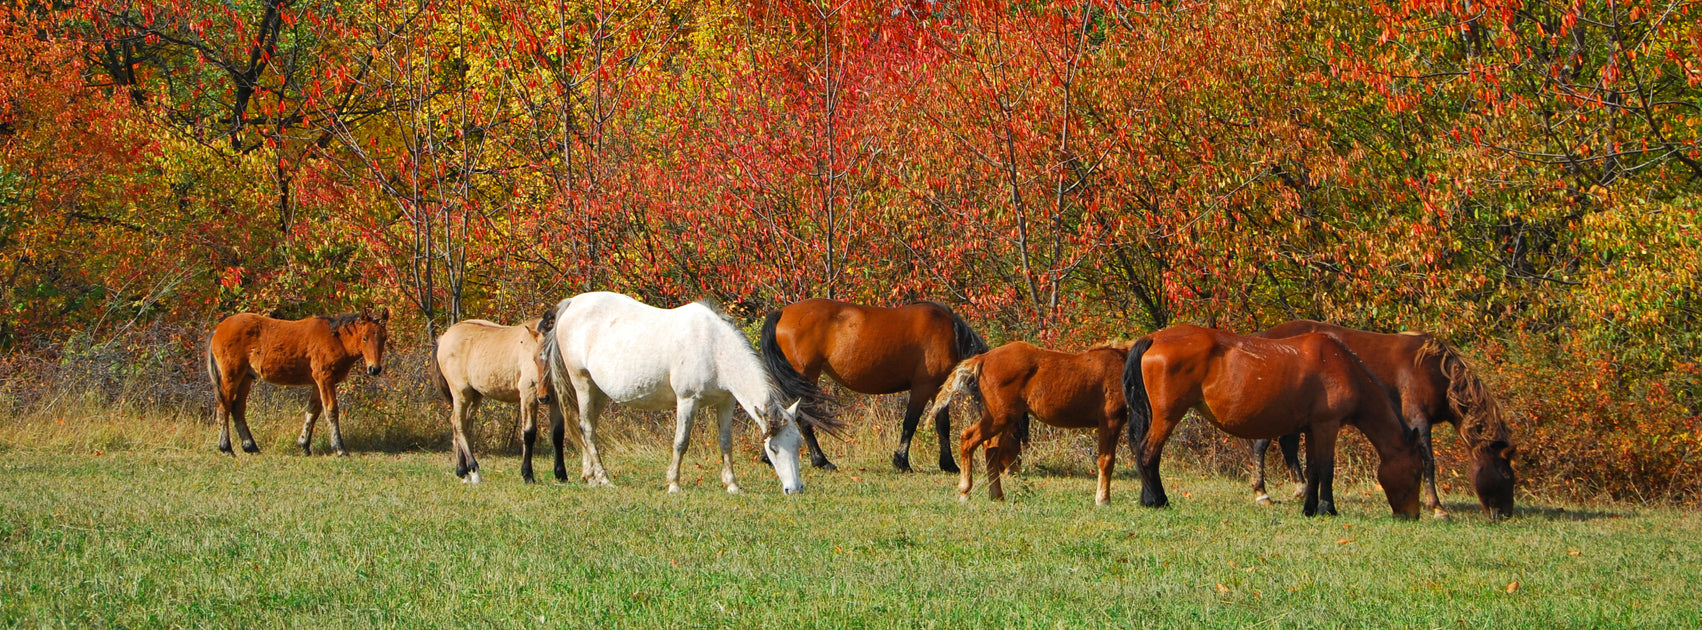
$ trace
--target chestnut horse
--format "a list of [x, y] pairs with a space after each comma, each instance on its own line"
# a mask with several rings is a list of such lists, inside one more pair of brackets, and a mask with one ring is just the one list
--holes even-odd
[[1379, 454], [1378, 478], [1396, 517], [1415, 518], [1419, 512], [1418, 487], [1422, 457], [1412, 436], [1396, 414], [1379, 382], [1349, 350], [1331, 335], [1309, 334], [1281, 339], [1246, 337], [1192, 325], [1177, 325], [1140, 338], [1129, 351], [1123, 379], [1130, 412], [1130, 438], [1143, 481], [1142, 505], [1157, 507], [1167, 503], [1158, 469], [1163, 446], [1188, 409], [1193, 409], [1226, 433], [1244, 438], [1273, 438], [1298, 432], [1306, 433], [1308, 452], [1304, 515], [1336, 514], [1333, 497], [1334, 449], [1342, 425], [1356, 426]]
[[[522, 460], [521, 475], [525, 483], [534, 483], [532, 456], [537, 430], [537, 416], [551, 403], [547, 365], [539, 356], [545, 332], [540, 330], [540, 318], [515, 326], [505, 326], [490, 321], [473, 319], [455, 323], [434, 342], [429, 369], [434, 388], [444, 401], [451, 403], [450, 423], [456, 475], [465, 483], [480, 484], [479, 464], [471, 452], [465, 433], [465, 426], [486, 398], [517, 404], [522, 435]], [[558, 480], [566, 480], [563, 454], [558, 444], [555, 457], [555, 472]], [[550, 413], [553, 422], [560, 428], [560, 413]], [[578, 432], [574, 432], [575, 442], [579, 443]]]
[[967, 501], [972, 485], [974, 448], [986, 444], [986, 470], [989, 498], [1003, 501], [1001, 476], [1027, 442], [1027, 416], [1031, 414], [1046, 424], [1063, 428], [1094, 428], [1098, 438], [1098, 482], [1095, 500], [1100, 505], [1108, 504], [1118, 438], [1129, 416], [1121, 380], [1129, 344], [1097, 346], [1077, 355], [1042, 349], [1018, 340], [960, 363], [930, 409], [941, 410], [957, 396], [967, 393], [980, 409], [979, 421], [965, 428], [960, 444], [961, 465], [960, 500]]
[[[761, 331], [760, 344], [764, 361], [788, 397], [800, 398], [806, 415], [823, 419], [833, 417], [832, 399], [816, 385], [822, 373], [854, 392], [876, 395], [910, 391], [899, 445], [891, 460], [899, 471], [911, 471], [909, 457], [911, 441], [924, 411], [959, 362], [987, 351], [987, 343], [947, 306], [932, 302], [920, 302], [894, 308], [872, 307], [824, 299], [811, 299], [793, 303], [768, 315]], [[940, 444], [939, 468], [949, 473], [959, 470], [950, 453], [950, 410], [940, 406], [933, 415]], [[801, 426], [814, 466], [830, 470], [837, 468], [823, 454], [811, 425]]]
[[304, 454], [309, 454], [314, 423], [324, 411], [331, 429], [330, 446], [338, 456], [347, 456], [340, 432], [340, 411], [335, 388], [362, 359], [370, 376], [382, 373], [389, 312], [386, 308], [376, 317], [364, 313], [327, 317], [321, 316], [292, 321], [275, 319], [249, 313], [232, 315], [219, 323], [210, 337], [205, 364], [216, 394], [215, 420], [221, 427], [218, 450], [231, 455], [230, 424], [233, 419], [245, 453], [259, 453], [246, 422], [246, 401], [255, 377], [282, 386], [313, 386], [306, 413], [306, 420], [297, 442]]
[[[1435, 487], [1435, 470], [1431, 436], [1433, 426], [1441, 421], [1454, 424], [1472, 457], [1471, 480], [1483, 510], [1493, 519], [1512, 515], [1514, 504], [1513, 492], [1515, 479], [1510, 460], [1514, 453], [1511, 430], [1505, 421], [1500, 405], [1466, 362], [1447, 343], [1423, 333], [1384, 334], [1357, 330], [1309, 320], [1295, 320], [1259, 333], [1261, 337], [1280, 338], [1309, 333], [1324, 333], [1336, 338], [1357, 355], [1373, 375], [1381, 382], [1406, 424], [1417, 431], [1418, 444], [1424, 457], [1423, 476], [1424, 504], [1438, 518], [1446, 518]], [[1269, 443], [1268, 439], [1254, 443], [1255, 463], [1254, 489], [1265, 502], [1263, 454]], [[1299, 435], [1285, 436], [1281, 447], [1292, 471], [1298, 476], [1298, 465], [1292, 453], [1297, 451]]]

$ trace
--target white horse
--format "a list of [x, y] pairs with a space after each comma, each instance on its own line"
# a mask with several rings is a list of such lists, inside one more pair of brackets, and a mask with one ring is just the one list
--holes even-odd
[[610, 400], [639, 409], [677, 411], [672, 463], [667, 472], [668, 493], [678, 492], [681, 462], [688, 446], [693, 419], [699, 408], [712, 407], [718, 415], [723, 468], [720, 479], [730, 494], [739, 492], [732, 467], [732, 417], [736, 405], [745, 409], [765, 435], [764, 448], [786, 495], [802, 491], [797, 455], [801, 437], [797, 423], [803, 421], [833, 432], [840, 424], [814, 420], [797, 412], [798, 405], [783, 406], [780, 391], [744, 334], [714, 307], [702, 301], [670, 310], [657, 309], [620, 294], [593, 291], [563, 300], [553, 311], [554, 325], [542, 348], [563, 407], [569, 406], [569, 395], [577, 404], [582, 441], [582, 473], [592, 486], [610, 484], [598, 453], [595, 434], [598, 418]]

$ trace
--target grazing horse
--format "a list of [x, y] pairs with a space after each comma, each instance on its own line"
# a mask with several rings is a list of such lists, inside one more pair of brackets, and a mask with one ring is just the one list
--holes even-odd
[[[521, 325], [507, 326], [484, 320], [464, 320], [450, 327], [435, 342], [429, 366], [434, 388], [444, 400], [452, 405], [450, 419], [456, 474], [466, 483], [480, 483], [479, 464], [471, 452], [465, 433], [465, 425], [486, 398], [518, 404], [523, 439], [521, 475], [527, 484], [535, 481], [531, 461], [537, 430], [537, 413], [551, 402], [548, 394], [547, 369], [538, 358], [544, 335], [539, 329], [540, 320], [534, 319]], [[557, 480], [566, 480], [563, 452], [558, 447], [555, 458]]]
[[[1308, 333], [1324, 333], [1336, 338], [1357, 355], [1397, 403], [1397, 411], [1409, 427], [1415, 428], [1423, 460], [1424, 505], [1438, 518], [1446, 518], [1435, 487], [1435, 468], [1431, 438], [1432, 428], [1438, 422], [1454, 423], [1473, 459], [1470, 477], [1483, 510], [1494, 520], [1513, 514], [1515, 477], [1510, 461], [1514, 453], [1511, 429], [1505, 421], [1501, 407], [1468, 364], [1447, 343], [1423, 333], [1380, 334], [1306, 320], [1283, 323], [1258, 335], [1267, 338], [1281, 338]], [[1264, 455], [1270, 440], [1254, 442], [1255, 464], [1254, 488], [1263, 503], [1270, 500], [1264, 493]], [[1282, 450], [1292, 472], [1298, 477], [1298, 434], [1282, 437]]]
[[306, 412], [306, 420], [297, 442], [304, 454], [309, 454], [315, 420], [325, 411], [331, 430], [330, 446], [338, 456], [347, 456], [340, 431], [340, 410], [335, 389], [357, 362], [364, 360], [367, 373], [376, 376], [382, 372], [389, 310], [385, 308], [377, 318], [364, 313], [327, 317], [313, 317], [292, 321], [275, 319], [249, 313], [235, 314], [219, 322], [209, 339], [206, 366], [216, 394], [215, 420], [221, 427], [218, 450], [231, 455], [230, 424], [234, 421], [244, 452], [259, 453], [246, 422], [246, 399], [255, 378], [283, 386], [314, 386]]
[[989, 498], [1003, 500], [1001, 477], [1027, 440], [1027, 417], [1029, 413], [1046, 424], [1063, 428], [1097, 428], [1098, 446], [1098, 482], [1095, 500], [1100, 505], [1108, 504], [1118, 438], [1129, 416], [1121, 381], [1129, 344], [1097, 346], [1079, 354], [1049, 351], [1018, 340], [960, 363], [930, 409], [941, 410], [957, 396], [967, 393], [980, 407], [979, 421], [965, 428], [960, 445], [962, 470], [959, 488], [960, 500], [967, 501], [972, 486], [973, 450], [985, 443]]
[[668, 310], [648, 306], [624, 295], [595, 291], [565, 299], [546, 317], [555, 323], [543, 346], [553, 385], [567, 406], [569, 397], [576, 403], [589, 482], [594, 486], [610, 484], [599, 456], [595, 431], [601, 411], [612, 401], [645, 410], [676, 410], [673, 458], [667, 472], [668, 493], [679, 492], [680, 469], [697, 409], [713, 407], [719, 421], [722, 462], [721, 480], [729, 493], [739, 492], [732, 468], [732, 420], [735, 407], [742, 407], [764, 433], [763, 453], [769, 457], [786, 495], [802, 491], [798, 465], [799, 423], [814, 422], [826, 431], [836, 432], [841, 426], [830, 419], [816, 420], [798, 412], [799, 403], [784, 407], [781, 392], [744, 335], [722, 311], [703, 301]]
[[1301, 431], [1307, 436], [1308, 464], [1304, 515], [1336, 514], [1333, 497], [1334, 449], [1342, 425], [1356, 426], [1380, 455], [1378, 477], [1395, 516], [1415, 519], [1419, 511], [1418, 484], [1422, 457], [1412, 436], [1396, 414], [1380, 384], [1352, 352], [1330, 335], [1310, 334], [1281, 339], [1246, 337], [1192, 325], [1179, 325], [1140, 338], [1130, 350], [1123, 378], [1130, 410], [1130, 438], [1142, 479], [1142, 505], [1156, 507], [1168, 504], [1159, 473], [1160, 454], [1170, 434], [1190, 408], [1224, 431], [1242, 438], [1273, 438]]
[[[894, 308], [871, 307], [824, 299], [810, 299], [794, 303], [768, 315], [759, 337], [763, 358], [787, 396], [801, 398], [806, 415], [823, 419], [832, 417], [832, 400], [816, 384], [822, 373], [854, 392], [877, 395], [909, 391], [910, 396], [902, 426], [901, 442], [891, 461], [898, 470], [910, 472], [910, 444], [922, 415], [958, 362], [987, 351], [987, 344], [962, 319], [945, 306], [927, 301]], [[959, 472], [949, 447], [950, 417], [946, 406], [934, 411], [934, 422], [939, 441], [939, 466], [942, 471]], [[836, 468], [823, 453], [812, 428], [807, 423], [801, 427], [815, 467], [831, 470]]]

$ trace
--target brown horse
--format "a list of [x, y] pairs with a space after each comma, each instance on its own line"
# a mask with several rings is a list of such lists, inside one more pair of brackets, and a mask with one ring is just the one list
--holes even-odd
[[[444, 401], [451, 403], [452, 450], [458, 476], [466, 483], [480, 483], [479, 465], [471, 450], [465, 434], [465, 426], [486, 398], [517, 404], [522, 435], [522, 477], [525, 483], [534, 483], [532, 457], [537, 431], [537, 414], [552, 402], [548, 380], [548, 368], [542, 361], [539, 353], [544, 337], [538, 318], [516, 326], [506, 326], [484, 320], [464, 320], [450, 327], [435, 341], [429, 367], [434, 387]], [[555, 458], [557, 480], [566, 480], [563, 454], [558, 443]], [[559, 425], [560, 414], [551, 412], [551, 420]], [[575, 443], [579, 443], [579, 434], [574, 432]]]
[[1372, 444], [1380, 458], [1378, 476], [1392, 510], [1398, 517], [1413, 518], [1419, 513], [1418, 484], [1422, 457], [1412, 436], [1396, 414], [1378, 381], [1345, 346], [1329, 335], [1311, 334], [1282, 339], [1246, 337], [1192, 325], [1170, 327], [1139, 339], [1130, 350], [1123, 378], [1130, 409], [1130, 436], [1143, 482], [1142, 505], [1157, 507], [1167, 503], [1158, 469], [1164, 443], [1188, 410], [1193, 409], [1226, 433], [1245, 438], [1274, 438], [1299, 431], [1307, 434], [1308, 466], [1304, 515], [1336, 514], [1333, 497], [1334, 449], [1342, 425], [1356, 426]]
[[215, 419], [221, 426], [218, 450], [231, 455], [230, 423], [233, 418], [245, 452], [259, 453], [246, 422], [246, 400], [255, 377], [282, 386], [314, 386], [307, 409], [305, 423], [297, 442], [304, 454], [309, 454], [314, 421], [325, 411], [331, 428], [330, 446], [338, 456], [347, 456], [339, 428], [340, 412], [335, 388], [363, 358], [369, 375], [378, 375], [382, 370], [389, 312], [387, 308], [376, 317], [364, 314], [309, 318], [292, 321], [275, 319], [245, 312], [221, 320], [210, 337], [205, 363], [216, 394]]
[[1018, 340], [960, 363], [930, 409], [943, 410], [956, 396], [966, 393], [980, 406], [979, 421], [964, 429], [960, 445], [962, 475], [959, 487], [960, 500], [967, 501], [972, 485], [974, 449], [986, 443], [986, 471], [990, 499], [1003, 500], [1001, 476], [1027, 442], [1027, 418], [1030, 414], [1046, 424], [1063, 428], [1096, 428], [1098, 441], [1098, 482], [1095, 500], [1099, 505], [1108, 504], [1118, 438], [1129, 416], [1121, 380], [1128, 352], [1128, 343], [1097, 346], [1079, 354], [1049, 351]]
[[[902, 427], [901, 443], [891, 459], [898, 470], [910, 471], [909, 446], [921, 416], [959, 361], [987, 351], [987, 345], [963, 319], [944, 306], [933, 302], [919, 302], [896, 308], [871, 307], [823, 299], [810, 299], [791, 304], [768, 315], [761, 332], [760, 342], [763, 359], [787, 396], [802, 399], [804, 413], [815, 418], [831, 419], [833, 402], [816, 384], [822, 372], [852, 391], [876, 395], [909, 391], [910, 396]], [[939, 466], [942, 471], [958, 472], [949, 447], [950, 411], [941, 406], [933, 416], [940, 443]], [[835, 470], [822, 451], [812, 426], [800, 425], [815, 467]]]
[[[1454, 424], [1473, 459], [1470, 477], [1483, 510], [1493, 519], [1509, 516], [1513, 513], [1515, 476], [1509, 461], [1514, 454], [1511, 429], [1505, 421], [1500, 405], [1466, 362], [1447, 343], [1423, 333], [1382, 334], [1346, 328], [1309, 320], [1298, 320], [1278, 325], [1258, 335], [1267, 338], [1281, 338], [1310, 333], [1324, 333], [1336, 338], [1357, 355], [1386, 390], [1406, 424], [1416, 430], [1423, 461], [1424, 504], [1438, 518], [1446, 518], [1435, 487], [1435, 471], [1431, 435], [1433, 426], [1441, 421]], [[1264, 496], [1263, 454], [1270, 442], [1266, 440], [1254, 443], [1255, 463], [1254, 490]], [[1292, 454], [1298, 449], [1298, 435], [1284, 437], [1282, 448], [1292, 470], [1298, 475], [1298, 466]]]

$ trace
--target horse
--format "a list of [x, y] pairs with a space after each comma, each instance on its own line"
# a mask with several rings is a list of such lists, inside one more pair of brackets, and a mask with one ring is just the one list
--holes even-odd
[[786, 495], [803, 491], [798, 465], [799, 425], [807, 422], [835, 434], [842, 425], [834, 419], [816, 419], [799, 412], [799, 401], [784, 407], [781, 391], [742, 332], [713, 304], [703, 301], [668, 310], [651, 307], [625, 295], [593, 291], [563, 300], [545, 317], [554, 323], [543, 350], [561, 405], [566, 406], [570, 396], [577, 409], [589, 484], [610, 485], [597, 448], [596, 427], [601, 412], [611, 401], [646, 410], [676, 410], [673, 457], [666, 476], [668, 493], [678, 493], [680, 467], [688, 446], [693, 418], [700, 408], [714, 408], [719, 421], [722, 462], [721, 481], [729, 493], [740, 492], [732, 467], [732, 420], [734, 408], [744, 408], [764, 433], [763, 453], [768, 456]]
[[330, 446], [338, 457], [347, 455], [340, 431], [340, 409], [335, 390], [358, 361], [364, 361], [369, 376], [382, 373], [390, 310], [384, 309], [377, 317], [364, 313], [331, 317], [321, 316], [291, 321], [270, 318], [250, 313], [235, 314], [221, 321], [209, 337], [205, 365], [216, 394], [215, 421], [221, 425], [218, 451], [234, 456], [230, 439], [230, 425], [233, 418], [245, 453], [259, 453], [246, 422], [246, 400], [256, 377], [272, 384], [286, 386], [314, 386], [306, 411], [306, 420], [297, 442], [304, 455], [311, 455], [310, 447], [315, 420], [324, 412], [331, 428]]
[[[547, 381], [547, 367], [538, 359], [545, 333], [539, 330], [540, 319], [533, 319], [520, 325], [506, 326], [489, 321], [474, 319], [455, 323], [434, 342], [429, 368], [434, 389], [452, 408], [449, 418], [456, 475], [466, 483], [481, 483], [479, 465], [466, 439], [465, 425], [486, 398], [517, 404], [522, 435], [522, 477], [525, 483], [535, 482], [531, 459], [537, 431], [537, 413], [552, 402]], [[558, 480], [566, 480], [563, 454], [558, 442], [555, 459], [555, 473]], [[560, 415], [551, 413], [552, 421]]]
[[[1424, 504], [1436, 518], [1447, 518], [1435, 488], [1435, 467], [1431, 436], [1433, 426], [1441, 421], [1454, 424], [1473, 459], [1470, 477], [1483, 510], [1493, 520], [1513, 514], [1515, 477], [1510, 461], [1515, 453], [1511, 430], [1496, 399], [1460, 355], [1444, 341], [1423, 333], [1383, 334], [1352, 329], [1309, 320], [1295, 320], [1259, 333], [1261, 337], [1280, 338], [1309, 333], [1330, 334], [1349, 348], [1381, 382], [1407, 425], [1417, 430], [1418, 443], [1424, 457], [1423, 476]], [[1254, 442], [1255, 464], [1254, 488], [1263, 504], [1270, 501], [1264, 493], [1264, 452], [1268, 449], [1269, 440]], [[1281, 447], [1292, 472], [1298, 477], [1298, 463], [1293, 455], [1298, 449], [1298, 435], [1284, 436]]]
[[1003, 501], [1001, 477], [1027, 441], [1027, 416], [1031, 414], [1044, 423], [1061, 428], [1096, 428], [1098, 440], [1098, 484], [1094, 502], [1099, 505], [1108, 504], [1118, 439], [1129, 417], [1121, 380], [1128, 350], [1128, 343], [1099, 345], [1077, 354], [1045, 350], [1023, 341], [1009, 343], [960, 363], [929, 409], [938, 412], [955, 398], [966, 394], [980, 408], [979, 420], [964, 429], [960, 443], [962, 471], [958, 489], [960, 501], [967, 501], [972, 488], [973, 450], [986, 443], [986, 469], [989, 498]]
[[[787, 396], [801, 399], [806, 414], [817, 419], [833, 419], [833, 399], [816, 385], [822, 373], [854, 392], [876, 395], [910, 391], [899, 447], [892, 457], [894, 467], [910, 473], [910, 444], [922, 415], [958, 362], [987, 351], [987, 343], [960, 317], [946, 306], [932, 302], [919, 302], [895, 308], [872, 307], [824, 299], [810, 299], [791, 304], [768, 315], [759, 333], [763, 359]], [[939, 468], [946, 472], [959, 472], [949, 447], [950, 411], [942, 406], [934, 412], [934, 426], [939, 439]], [[814, 467], [836, 470], [824, 454], [810, 424], [801, 427]]]
[[1185, 413], [1192, 408], [1221, 430], [1241, 438], [1272, 438], [1304, 431], [1308, 448], [1305, 516], [1336, 514], [1333, 493], [1334, 449], [1342, 425], [1356, 426], [1379, 454], [1378, 478], [1396, 517], [1415, 519], [1419, 512], [1418, 485], [1422, 458], [1410, 430], [1400, 421], [1382, 386], [1351, 351], [1332, 336], [1314, 333], [1279, 339], [1243, 336], [1187, 324], [1160, 330], [1137, 340], [1128, 353], [1123, 379], [1130, 411], [1129, 434], [1142, 480], [1142, 505], [1156, 508], [1168, 504], [1158, 469], [1163, 446]]

